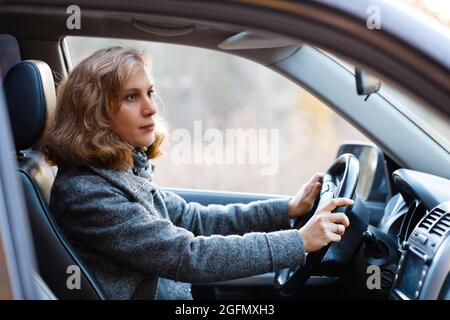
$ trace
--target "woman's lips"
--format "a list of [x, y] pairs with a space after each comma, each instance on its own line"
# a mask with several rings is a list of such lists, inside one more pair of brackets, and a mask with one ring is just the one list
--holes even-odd
[[155, 124], [151, 124], [149, 125], [140, 127], [140, 129], [148, 131], [153, 131], [155, 127]]

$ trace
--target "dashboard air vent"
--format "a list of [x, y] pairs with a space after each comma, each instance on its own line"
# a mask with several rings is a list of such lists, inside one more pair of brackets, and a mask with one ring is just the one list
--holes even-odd
[[450, 213], [448, 213], [444, 215], [431, 227], [430, 232], [430, 234], [435, 234], [441, 237], [447, 233], [450, 229]]
[[425, 217], [421, 223], [420, 222], [419, 228], [423, 228], [427, 230], [429, 230], [438, 219], [442, 217], [445, 213], [443, 210], [437, 208], [431, 212]]

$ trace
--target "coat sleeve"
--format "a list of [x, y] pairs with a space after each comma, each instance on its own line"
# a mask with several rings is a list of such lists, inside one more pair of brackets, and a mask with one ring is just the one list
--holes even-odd
[[303, 264], [305, 255], [301, 238], [297, 230], [289, 230], [267, 233], [250, 233], [242, 236], [238, 235], [223, 236], [217, 235], [207, 237], [203, 236], [196, 236], [190, 231], [173, 225], [170, 220], [161, 218], [156, 212], [150, 212], [140, 204], [132, 201], [120, 190], [101, 181], [101, 177], [85, 178], [73, 181], [55, 182], [52, 194], [52, 210], [58, 223], [69, 239], [76, 240], [99, 254], [103, 255], [135, 271], [184, 282], [222, 281], [255, 275], [289, 267], [294, 267]]
[[175, 225], [186, 229], [197, 235], [202, 235], [207, 236], [217, 234], [223, 235], [242, 234], [249, 232], [267, 232], [287, 229], [291, 229], [288, 211], [288, 203], [290, 198], [279, 198], [259, 201], [255, 201], [245, 204], [238, 203], [225, 205], [217, 205], [213, 204], [206, 206], [201, 205], [195, 202], [191, 202], [187, 203], [183, 198], [172, 192], [159, 189], [168, 211], [171, 220]]

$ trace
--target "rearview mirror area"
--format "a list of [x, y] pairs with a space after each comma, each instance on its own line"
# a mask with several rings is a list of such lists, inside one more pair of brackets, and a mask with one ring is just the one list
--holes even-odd
[[358, 95], [361, 95], [366, 96], [365, 100], [367, 100], [370, 95], [374, 93], [378, 92], [381, 86], [381, 81], [377, 78], [369, 74], [365, 71], [356, 67], [355, 68], [355, 74], [356, 86]]

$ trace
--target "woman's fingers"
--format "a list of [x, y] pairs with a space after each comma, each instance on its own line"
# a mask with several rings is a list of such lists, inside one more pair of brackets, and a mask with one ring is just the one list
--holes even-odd
[[345, 232], [345, 228], [344, 225], [340, 224], [333, 224], [333, 232], [337, 234], [342, 236]]
[[333, 242], [339, 242], [341, 239], [341, 235], [334, 233], [331, 235], [330, 236], [330, 240]]
[[325, 246], [331, 242], [339, 242], [344, 234], [346, 229], [349, 225], [349, 218], [343, 213], [338, 212], [336, 213], [330, 213], [338, 206], [346, 206], [354, 204], [351, 199], [343, 198], [337, 198], [329, 201], [321, 208], [316, 213], [299, 231], [301, 237], [304, 243], [305, 251], [310, 252], [316, 251]]
[[334, 234], [340, 235], [341, 236], [345, 233], [346, 227], [343, 225], [342, 224], [329, 222], [328, 224], [328, 228], [327, 228], [329, 232], [329, 235]]
[[309, 182], [309, 183], [320, 182], [322, 181], [324, 174], [320, 172], [316, 172], [311, 178]]
[[304, 185], [305, 189], [305, 193], [307, 196], [311, 196], [318, 197], [316, 196], [320, 193], [321, 187], [321, 183], [323, 175], [322, 173], [317, 173], [312, 176], [312, 178]]
[[353, 200], [346, 198], [334, 198], [329, 201], [323, 206], [321, 211], [326, 211], [330, 212], [337, 208], [337, 207], [344, 206], [349, 206], [353, 204], [354, 202]]
[[332, 213], [329, 218], [331, 222], [341, 224], [346, 227], [348, 227], [350, 223], [348, 217], [343, 213]]
[[304, 198], [306, 199], [313, 202], [317, 197], [320, 193], [321, 189], [321, 183], [319, 182], [315, 182], [314, 185], [308, 185], [309, 189], [306, 190], [307, 196]]

